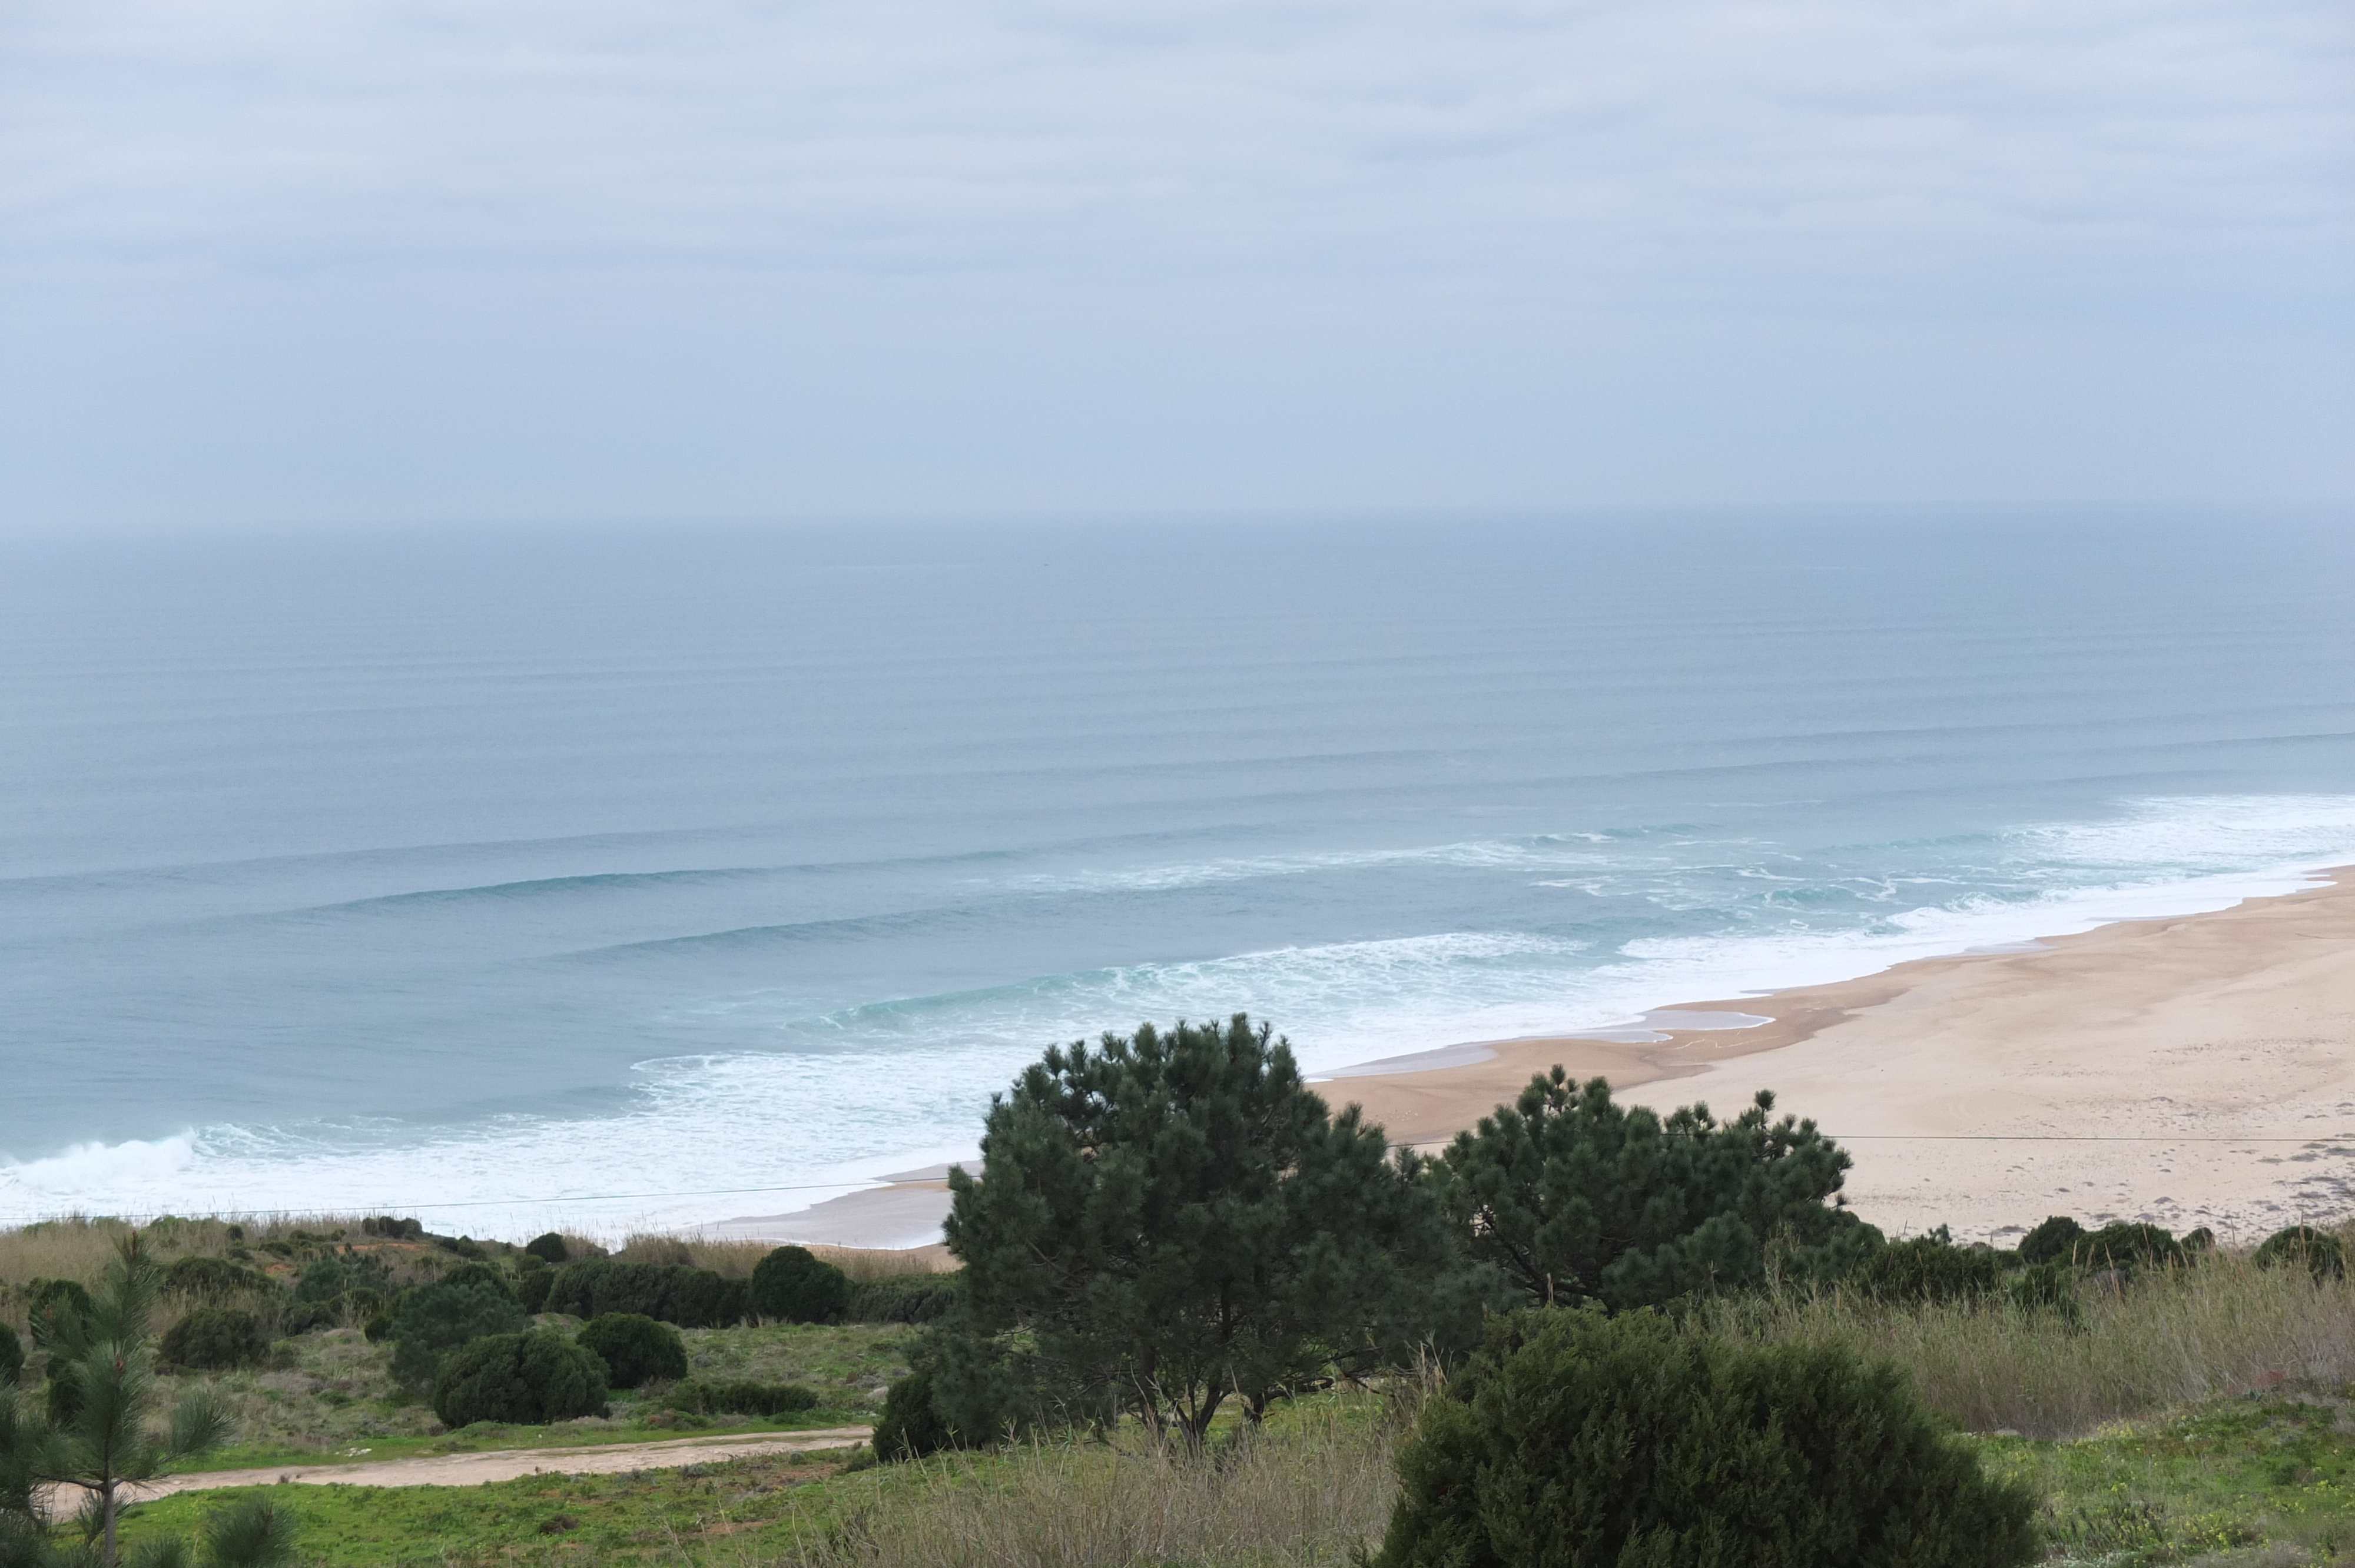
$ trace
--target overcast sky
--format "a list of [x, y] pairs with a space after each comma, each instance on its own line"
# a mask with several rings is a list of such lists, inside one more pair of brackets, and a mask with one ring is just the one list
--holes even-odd
[[775, 515], [848, 510], [2179, 502], [2355, 497], [2355, 10], [2343, 0], [0, 0], [0, 524]]

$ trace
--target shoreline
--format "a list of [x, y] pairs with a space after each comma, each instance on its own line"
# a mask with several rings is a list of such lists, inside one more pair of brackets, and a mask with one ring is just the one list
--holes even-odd
[[[2093, 1223], [2147, 1219], [2179, 1231], [2205, 1224], [2228, 1240], [2250, 1240], [2289, 1224], [2339, 1215], [2355, 1201], [2355, 867], [2339, 867], [2313, 885], [2195, 914], [2114, 920], [2087, 931], [1895, 964], [1866, 976], [1760, 995], [1684, 1002], [1646, 1012], [1637, 1023], [1585, 1033], [1457, 1044], [1335, 1070], [1312, 1081], [1335, 1108], [1355, 1102], [1398, 1143], [1439, 1147], [1559, 1063], [1577, 1080], [1604, 1075], [1622, 1100], [1662, 1109], [1702, 1100], [1721, 1117], [1737, 1114], [1761, 1087], [1775, 1091], [1778, 1111], [1817, 1122], [1854, 1157], [1845, 1195], [1862, 1217], [1894, 1236], [1948, 1224], [1958, 1239], [2005, 1242], [2053, 1213]], [[947, 1206], [940, 1174], [927, 1170], [799, 1212], [715, 1222], [711, 1234], [882, 1246], [917, 1245]]]

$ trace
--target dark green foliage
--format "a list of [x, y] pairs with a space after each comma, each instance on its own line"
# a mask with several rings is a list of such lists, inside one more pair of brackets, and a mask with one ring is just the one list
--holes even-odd
[[570, 1259], [567, 1245], [561, 1234], [557, 1233], [547, 1233], [527, 1243], [523, 1250], [527, 1254], [553, 1266], [565, 1264]]
[[686, 1347], [677, 1329], [643, 1315], [616, 1313], [592, 1318], [580, 1330], [576, 1341], [596, 1353], [606, 1364], [610, 1386], [631, 1390], [652, 1380], [676, 1380], [687, 1377], [688, 1367]]
[[475, 1285], [486, 1286], [512, 1298], [516, 1295], [515, 1287], [507, 1276], [495, 1266], [484, 1261], [468, 1261], [448, 1270], [439, 1277], [435, 1283], [443, 1287], [461, 1287]]
[[222, 1303], [241, 1298], [274, 1297], [278, 1292], [275, 1283], [261, 1272], [222, 1258], [193, 1255], [177, 1259], [163, 1270], [163, 1288], [165, 1293], [186, 1298]]
[[1156, 1427], [1199, 1442], [1224, 1398], [1237, 1396], [1254, 1419], [1275, 1399], [1402, 1358], [1429, 1338], [1470, 1340], [1491, 1284], [1462, 1265], [1447, 1220], [1411, 1151], [1393, 1159], [1380, 1128], [1364, 1126], [1355, 1107], [1335, 1118], [1301, 1080], [1288, 1045], [1239, 1014], [1226, 1027], [1185, 1025], [1052, 1050], [994, 1102], [985, 1128], [981, 1177], [953, 1168], [946, 1241], [966, 1267], [956, 1332], [978, 1348], [971, 1357], [936, 1368], [935, 1405], [957, 1367], [995, 1377], [1014, 1363], [988, 1348], [1014, 1330], [1028, 1334], [1046, 1376], [1078, 1392], [1076, 1414], [1100, 1419], [1123, 1401]]
[[433, 1383], [445, 1354], [485, 1336], [515, 1335], [528, 1327], [529, 1318], [502, 1285], [475, 1277], [453, 1282], [446, 1280], [412, 1288], [400, 1297], [388, 1334], [395, 1345], [390, 1369], [396, 1380], [413, 1389]]
[[551, 1329], [480, 1338], [448, 1354], [432, 1390], [432, 1404], [438, 1418], [453, 1429], [484, 1421], [534, 1425], [602, 1414], [607, 1404], [606, 1369], [595, 1354]]
[[540, 1267], [526, 1269], [518, 1278], [516, 1292], [519, 1302], [527, 1312], [538, 1313], [545, 1310], [556, 1276], [556, 1270], [544, 1265]]
[[2004, 1287], [2011, 1301], [2023, 1310], [2051, 1312], [2072, 1325], [2082, 1324], [2084, 1315], [2076, 1293], [2077, 1271], [2066, 1261], [2050, 1261], [2030, 1266], [2021, 1271]]
[[798, 1384], [773, 1384], [755, 1382], [693, 1379], [677, 1383], [668, 1398], [670, 1408], [698, 1414], [736, 1414], [767, 1416], [792, 1414], [815, 1408], [820, 1401], [816, 1392]]
[[2209, 1227], [2202, 1226], [2187, 1233], [2180, 1240], [2188, 1254], [2196, 1255], [2212, 1252], [2217, 1242], [2214, 1234]]
[[2022, 1264], [2030, 1266], [2070, 1260], [2076, 1245], [2087, 1234], [2080, 1223], [2069, 1216], [2051, 1216], [2029, 1232], [2022, 1239], [2018, 1249]]
[[847, 1317], [852, 1322], [926, 1324], [944, 1319], [958, 1305], [961, 1276], [953, 1272], [898, 1275], [851, 1284]]
[[2310, 1271], [2317, 1282], [2345, 1277], [2346, 1268], [2343, 1248], [2336, 1237], [2309, 1226], [2295, 1225], [2275, 1233], [2257, 1247], [2253, 1260], [2261, 1267], [2303, 1266]]
[[872, 1432], [872, 1450], [879, 1459], [892, 1462], [919, 1457], [944, 1449], [967, 1446], [957, 1433], [943, 1421], [933, 1407], [932, 1376], [919, 1370], [896, 1380], [889, 1386], [885, 1404]]
[[167, 1365], [207, 1371], [222, 1371], [257, 1364], [268, 1354], [268, 1338], [254, 1313], [239, 1308], [200, 1306], [188, 1312], [164, 1335], [159, 1349], [160, 1360]]
[[432, 1235], [427, 1238], [438, 1248], [468, 1260], [480, 1261], [487, 1257], [483, 1248], [469, 1236], [453, 1237]]
[[1878, 1250], [1854, 1277], [1856, 1285], [1868, 1298], [1885, 1302], [1912, 1305], [1977, 1300], [1995, 1293], [2000, 1281], [1998, 1259], [1991, 1248], [1955, 1246], [1946, 1227], [1941, 1226], [1928, 1234], [1891, 1243]]
[[2169, 1232], [2155, 1224], [2120, 1223], [2107, 1225], [2079, 1239], [2073, 1248], [2074, 1262], [2088, 1269], [2117, 1269], [2128, 1271], [2179, 1265], [2188, 1261], [2184, 1247]]
[[289, 1304], [281, 1317], [281, 1330], [290, 1337], [320, 1329], [368, 1324], [381, 1318], [389, 1329], [389, 1299], [382, 1292], [367, 1287], [356, 1287], [328, 1300]]
[[21, 1340], [12, 1327], [0, 1321], [0, 1390], [19, 1381], [25, 1360], [25, 1354]]
[[1770, 1245], [1778, 1270], [1800, 1278], [1847, 1272], [1878, 1237], [1833, 1202], [1851, 1160], [1809, 1122], [1769, 1121], [1774, 1097], [1764, 1092], [1734, 1121], [1720, 1124], [1703, 1105], [1679, 1108], [1664, 1120], [1651, 1110], [1615, 1104], [1603, 1078], [1576, 1086], [1559, 1066], [1451, 1144], [1433, 1176], [1478, 1256], [1498, 1266], [1534, 1304], [1598, 1299], [1615, 1308], [1661, 1303], [1691, 1291], [1757, 1286], [1767, 1278]]
[[37, 1279], [31, 1282], [27, 1316], [37, 1344], [46, 1330], [62, 1326], [66, 1319], [85, 1319], [91, 1309], [92, 1298], [88, 1289], [77, 1281], [67, 1279]]
[[590, 1259], [568, 1264], [554, 1271], [542, 1309], [587, 1319], [611, 1312], [631, 1312], [688, 1328], [728, 1327], [741, 1321], [745, 1313], [745, 1288], [741, 1281], [729, 1281], [712, 1272], [686, 1266], [642, 1264], [606, 1259]]
[[359, 1255], [339, 1256], [331, 1253], [318, 1257], [304, 1267], [293, 1294], [297, 1302], [325, 1303], [360, 1289], [389, 1294], [389, 1277], [382, 1264], [373, 1258]]
[[781, 1322], [829, 1324], [844, 1320], [851, 1297], [851, 1284], [842, 1270], [797, 1245], [784, 1245], [773, 1250], [755, 1266], [746, 1298], [751, 1310], [765, 1319]]
[[1864, 1363], [1838, 1347], [1753, 1347], [1683, 1333], [1658, 1315], [1587, 1310], [1523, 1313], [1493, 1324], [1488, 1346], [1443, 1397], [1430, 1401], [1398, 1461], [1402, 1488], [1374, 1568], [2013, 1568], [2037, 1560], [2030, 1494], [1984, 1478], [1972, 1454], [1941, 1431], [1891, 1365]]
[[396, 1240], [421, 1240], [425, 1234], [420, 1220], [378, 1216], [363, 1219], [361, 1227], [364, 1234]]

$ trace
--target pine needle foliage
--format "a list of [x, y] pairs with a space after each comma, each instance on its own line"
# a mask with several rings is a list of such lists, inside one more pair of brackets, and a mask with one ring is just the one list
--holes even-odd
[[[1423, 1162], [1409, 1150], [1392, 1154], [1380, 1128], [1364, 1125], [1354, 1106], [1336, 1117], [1303, 1082], [1288, 1044], [1239, 1012], [1225, 1026], [1183, 1024], [1051, 1050], [991, 1104], [979, 1176], [954, 1168], [947, 1245], [964, 1264], [965, 1301], [950, 1333], [1027, 1339], [1041, 1369], [1100, 1421], [1125, 1407], [1155, 1431], [1197, 1445], [1231, 1396], [1256, 1422], [1275, 1400], [1402, 1357], [1450, 1313], [1441, 1296], [1465, 1277], [1442, 1210], [1421, 1178]], [[958, 1356], [922, 1358], [938, 1380], [956, 1373]]]
[[1374, 1568], [2018, 1568], [2036, 1559], [2031, 1495], [1991, 1479], [1913, 1396], [1901, 1372], [1830, 1347], [1752, 1347], [1681, 1329], [1648, 1310], [1609, 1318], [1592, 1308], [1519, 1313], [1493, 1324], [1488, 1344], [1442, 1398], [1429, 1402], [1399, 1459], [1401, 1490]]

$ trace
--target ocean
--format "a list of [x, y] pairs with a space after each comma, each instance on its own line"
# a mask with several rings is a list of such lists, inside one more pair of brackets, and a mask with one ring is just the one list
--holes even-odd
[[798, 1208], [882, 1173], [971, 1155], [990, 1095], [1050, 1043], [1243, 1009], [1275, 1024], [1313, 1072], [1450, 1044], [1620, 1024], [1648, 1008], [1854, 976], [1897, 961], [2286, 892], [2355, 853], [2355, 530], [2342, 515], [2210, 514], [966, 521], [5, 541], [0, 556], [0, 1223], [62, 1213], [386, 1212], [478, 1236], [682, 1224]]

